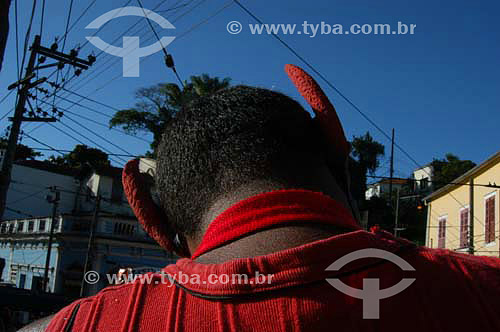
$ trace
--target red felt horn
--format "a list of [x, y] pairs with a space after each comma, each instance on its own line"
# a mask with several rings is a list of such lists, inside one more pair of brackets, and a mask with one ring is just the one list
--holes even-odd
[[343, 164], [349, 155], [350, 149], [350, 143], [345, 139], [345, 134], [334, 107], [316, 81], [307, 73], [302, 69], [294, 65], [286, 64], [285, 70], [289, 77], [303, 97], [312, 108], [316, 116], [317, 120], [328, 143], [334, 150], [338, 159], [339, 164]]
[[172, 252], [176, 252], [178, 255], [186, 257], [190, 254], [175, 241], [175, 232], [169, 226], [166, 216], [154, 202], [151, 196], [149, 188], [146, 179], [146, 175], [140, 172], [139, 167], [140, 159], [135, 159], [128, 162], [124, 167], [122, 175], [123, 188], [128, 201], [135, 215], [147, 233], [161, 246], [166, 250]]

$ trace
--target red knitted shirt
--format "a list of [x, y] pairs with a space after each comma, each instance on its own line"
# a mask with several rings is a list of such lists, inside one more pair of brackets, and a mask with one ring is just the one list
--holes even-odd
[[[417, 246], [382, 231], [368, 232], [360, 230], [350, 215], [340, 204], [321, 194], [294, 190], [262, 194], [243, 201], [230, 208], [213, 221], [193, 258], [254, 231], [296, 221], [333, 224], [353, 231], [344, 234], [263, 256], [233, 260], [222, 264], [201, 264], [189, 259], [181, 259], [176, 264], [165, 267], [162, 274], [149, 274], [150, 282], [138, 280], [132, 283], [109, 287], [94, 296], [77, 301], [60, 311], [48, 326], [46, 331], [314, 331], [500, 331], [500, 259], [465, 255], [445, 250], [435, 250]], [[379, 301], [379, 319], [363, 319], [363, 300], [346, 295], [328, 283], [326, 278], [337, 278], [351, 287], [362, 289], [365, 278], [379, 278], [381, 289], [393, 286], [405, 278], [415, 278], [415, 282], [398, 294]], [[402, 258], [416, 270], [404, 271], [394, 263], [378, 258], [360, 259], [346, 265], [338, 271], [326, 271], [327, 267], [338, 259], [357, 250], [370, 248], [387, 251]], [[247, 275], [246, 282], [232, 282], [234, 275]], [[230, 282], [212, 282], [226, 274]], [[271, 281], [262, 282], [262, 275], [272, 276]]]

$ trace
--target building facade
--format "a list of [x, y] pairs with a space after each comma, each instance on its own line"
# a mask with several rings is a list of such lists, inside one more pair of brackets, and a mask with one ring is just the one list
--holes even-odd
[[414, 185], [414, 192], [422, 194], [428, 194], [434, 190], [433, 180], [434, 174], [434, 168], [429, 164], [414, 170], [413, 175], [413, 179], [415, 180]]
[[[368, 184], [365, 194], [365, 200], [369, 200], [373, 197], [381, 197], [385, 195], [390, 196], [390, 179], [385, 179], [369, 185]], [[392, 188], [393, 192], [399, 190], [408, 183], [408, 180], [402, 179], [392, 179]]]
[[446, 185], [424, 199], [428, 207], [427, 221], [426, 246], [433, 248], [444, 248], [461, 252], [467, 252], [479, 255], [500, 256], [500, 246], [499, 233], [500, 229], [499, 220], [500, 215], [499, 190], [496, 184], [500, 184], [500, 151], [452, 182], [461, 184]]
[[[15, 185], [9, 191], [9, 205], [18, 218], [10, 218], [0, 223], [0, 259], [5, 259], [5, 267], [1, 276], [2, 282], [18, 288], [27, 289], [37, 292], [44, 292], [43, 284], [50, 230], [54, 222], [54, 234], [49, 266], [47, 291], [77, 298], [80, 293], [87, 255], [89, 255], [89, 270], [97, 271], [100, 280], [94, 284], [85, 284], [84, 295], [94, 294], [99, 290], [108, 285], [107, 274], [112, 275], [122, 268], [132, 268], [141, 270], [159, 270], [166, 265], [175, 262], [176, 256], [163, 250], [141, 227], [125, 199], [121, 179], [121, 168], [111, 168], [93, 172], [79, 179], [69, 174], [63, 174], [57, 170], [53, 171], [47, 165], [41, 167], [37, 162], [36, 166], [16, 165], [13, 181]], [[60, 194], [59, 206], [54, 221], [50, 212], [53, 206], [44, 197], [49, 191], [48, 186], [56, 186]], [[23, 189], [22, 197], [10, 196], [11, 190]], [[89, 250], [90, 229], [94, 226], [94, 236]], [[26, 215], [34, 215], [31, 217], [20, 217], [19, 214]], [[101, 198], [97, 206], [97, 197]]]

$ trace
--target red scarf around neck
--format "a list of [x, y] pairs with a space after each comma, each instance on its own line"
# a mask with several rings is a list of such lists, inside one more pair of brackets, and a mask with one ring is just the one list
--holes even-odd
[[252, 233], [287, 223], [302, 223], [307, 222], [333, 225], [337, 227], [355, 230], [361, 229], [350, 213], [343, 205], [324, 194], [307, 190], [293, 189], [278, 190], [257, 195], [238, 202], [223, 212], [212, 221], [207, 230], [200, 245], [190, 259], [194, 259], [209, 251], [222, 246], [246, 235]]

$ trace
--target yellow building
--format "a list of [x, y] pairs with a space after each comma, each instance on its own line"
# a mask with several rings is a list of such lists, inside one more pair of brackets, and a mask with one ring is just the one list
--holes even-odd
[[498, 185], [500, 185], [500, 151], [484, 162], [453, 181], [454, 184], [448, 184], [426, 197], [425, 201], [428, 206], [426, 244], [429, 248], [444, 248], [461, 252], [473, 253], [477, 255], [500, 256], [499, 238], [500, 230], [500, 201]]

